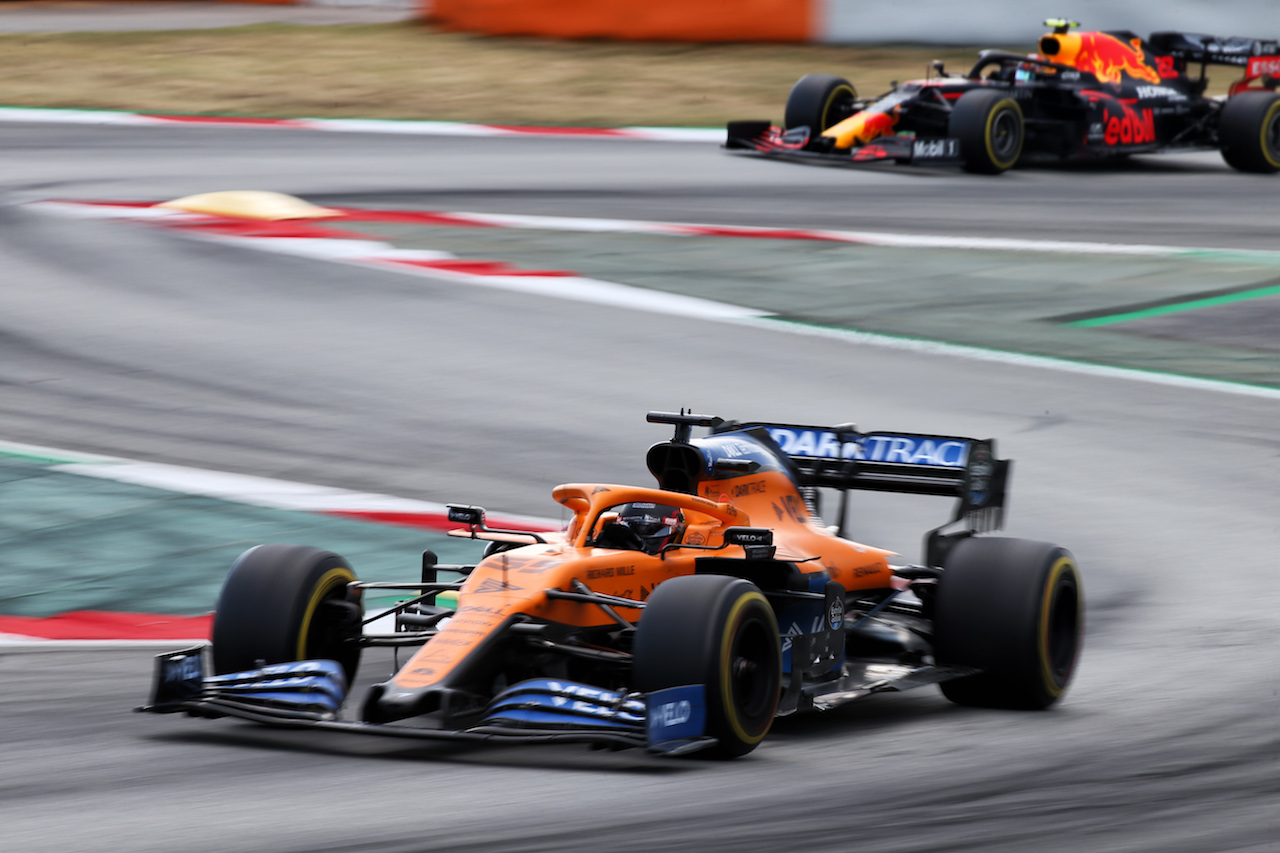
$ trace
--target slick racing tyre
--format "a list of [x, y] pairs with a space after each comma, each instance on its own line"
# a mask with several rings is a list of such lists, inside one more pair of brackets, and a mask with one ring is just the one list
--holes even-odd
[[1240, 171], [1252, 173], [1280, 173], [1280, 93], [1259, 90], [1242, 92], [1228, 99], [1221, 112], [1219, 127], [1219, 140], [1223, 158], [1232, 167]]
[[337, 661], [352, 684], [359, 664], [361, 606], [347, 599], [347, 584], [356, 579], [353, 571], [339, 555], [307, 546], [270, 544], [249, 549], [234, 563], [225, 581], [215, 609], [212, 636], [214, 670], [219, 674], [249, 670], [264, 664], [320, 659]]
[[856, 92], [853, 86], [844, 79], [824, 74], [810, 74], [800, 79], [791, 90], [786, 104], [784, 123], [787, 130], [805, 125], [809, 127], [811, 138], [853, 114]]
[[957, 543], [947, 557], [935, 597], [935, 658], [939, 664], [969, 666], [984, 670], [981, 674], [941, 683], [941, 690], [949, 700], [964, 705], [1021, 709], [1045, 709], [1061, 698], [1071, 679], [1082, 643], [1084, 610], [1081, 584], [1074, 559], [1068, 551], [1052, 544], [1011, 538], [968, 538]]
[[1013, 167], [1021, 155], [1024, 139], [1024, 117], [1017, 101], [1002, 90], [977, 89], [968, 92], [956, 101], [949, 120], [949, 136], [958, 138], [963, 166], [967, 171], [986, 174], [999, 174]]
[[758, 588], [747, 580], [717, 574], [676, 577], [659, 585], [648, 600], [636, 632], [633, 649], [633, 688], [646, 693], [671, 687], [700, 684], [706, 687], [707, 734], [719, 740], [711, 754], [723, 758], [734, 758], [752, 751], [768, 733], [777, 709], [781, 687], [781, 657], [779, 633], [774, 612]]

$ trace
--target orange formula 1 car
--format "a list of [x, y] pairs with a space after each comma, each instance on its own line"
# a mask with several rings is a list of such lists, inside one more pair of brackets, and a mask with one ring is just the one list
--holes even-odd
[[[1010, 466], [989, 440], [766, 423], [739, 423], [683, 413], [649, 413], [649, 422], [674, 425], [674, 438], [650, 447], [646, 458], [658, 488], [594, 484], [560, 485], [552, 494], [572, 515], [562, 533], [490, 529], [480, 507], [450, 506], [457, 535], [488, 541], [484, 558], [475, 566], [442, 566], [426, 551], [420, 580], [405, 584], [361, 583], [341, 557], [323, 550], [291, 545], [263, 545], [244, 553], [231, 569], [218, 600], [211, 644], [159, 656], [149, 711], [237, 717], [275, 725], [324, 728], [413, 738], [513, 742], [579, 742], [672, 755], [707, 749], [725, 758], [743, 755], [761, 743], [776, 716], [837, 706], [865, 695], [938, 683], [947, 699], [969, 705], [1043, 710], [1061, 697], [1073, 673], [1082, 638], [1083, 608], [1080, 580], [1071, 554], [1054, 544], [978, 535], [1000, 526]], [[848, 493], [854, 489], [953, 497], [957, 505], [950, 521], [926, 535], [923, 565], [898, 565], [893, 553], [842, 538]], [[414, 647], [412, 658], [346, 710], [347, 693], [364, 647]], [[413, 594], [387, 612], [365, 616], [361, 594], [374, 589], [405, 589]], [[833, 526], [819, 518], [819, 502], [833, 493], [838, 505]], [[393, 616], [394, 633], [371, 633], [365, 626]], [[438, 580], [442, 569], [462, 574], [456, 583]], [[707, 436], [692, 438], [693, 427], [710, 427]]]

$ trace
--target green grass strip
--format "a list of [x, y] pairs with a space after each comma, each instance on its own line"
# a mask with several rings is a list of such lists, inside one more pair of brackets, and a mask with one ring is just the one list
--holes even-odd
[[14, 459], [44, 465], [63, 465], [80, 463], [85, 461], [83, 458], [79, 459], [18, 450], [6, 447], [0, 446], [0, 459]]
[[1064, 325], [1079, 327], [1095, 327], [1141, 319], [1189, 310], [1193, 310], [1280, 294], [1280, 285], [1268, 287], [1160, 306], [1134, 311], [1070, 322]]

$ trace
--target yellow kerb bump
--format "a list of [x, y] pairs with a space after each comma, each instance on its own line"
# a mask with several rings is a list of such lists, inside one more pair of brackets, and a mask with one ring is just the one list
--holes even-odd
[[162, 203], [159, 207], [180, 210], [192, 213], [247, 219], [269, 220], [314, 219], [327, 218], [341, 215], [340, 211], [323, 208], [289, 195], [268, 191], [243, 190], [213, 192], [193, 195]]

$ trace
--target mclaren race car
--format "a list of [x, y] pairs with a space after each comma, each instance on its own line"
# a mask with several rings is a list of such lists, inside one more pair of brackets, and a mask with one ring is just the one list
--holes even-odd
[[[657, 488], [588, 483], [557, 486], [552, 495], [568, 512], [559, 533], [491, 528], [478, 506], [451, 505], [452, 534], [488, 541], [479, 564], [443, 566], [425, 551], [419, 580], [400, 584], [359, 582], [345, 560], [323, 549], [265, 544], [245, 552], [232, 567], [217, 601], [211, 643], [158, 656], [151, 699], [142, 710], [423, 739], [506, 742], [573, 742], [675, 755], [702, 750], [721, 757], [738, 757], [756, 748], [777, 716], [833, 708], [865, 695], [935, 684], [956, 704], [1040, 710], [1053, 705], [1069, 686], [1080, 648], [1084, 612], [1080, 579], [1071, 553], [1050, 543], [981, 535], [1001, 525], [1011, 462], [997, 458], [993, 440], [773, 423], [737, 423], [685, 412], [648, 414], [649, 422], [673, 425], [674, 436], [649, 448], [646, 460]], [[895, 554], [843, 537], [850, 489], [951, 497], [956, 505], [949, 521], [926, 535], [922, 564], [899, 564]], [[347, 703], [362, 649], [377, 646], [415, 649], [389, 678]], [[404, 589], [406, 597], [384, 612], [366, 614], [361, 602], [366, 590]], [[819, 516], [822, 498], [835, 499], [833, 525]]]
[[[1031, 158], [1068, 160], [1169, 151], [1217, 149], [1231, 167], [1249, 173], [1280, 172], [1280, 46], [1274, 41], [1173, 32], [1156, 32], [1144, 41], [1130, 31], [1074, 32], [1075, 22], [1049, 20], [1053, 31], [1040, 38], [1038, 55], [986, 49], [968, 74], [949, 73], [936, 61], [928, 78], [903, 83], [876, 99], [860, 99], [848, 80], [825, 74], [810, 74], [798, 80], [787, 100], [783, 128], [766, 121], [742, 121], [729, 123], [726, 148], [782, 158], [844, 164], [889, 161], [904, 163], [958, 163], [971, 172], [997, 174]], [[1206, 97], [1208, 66], [1233, 68], [1242, 74], [1224, 99]]]

